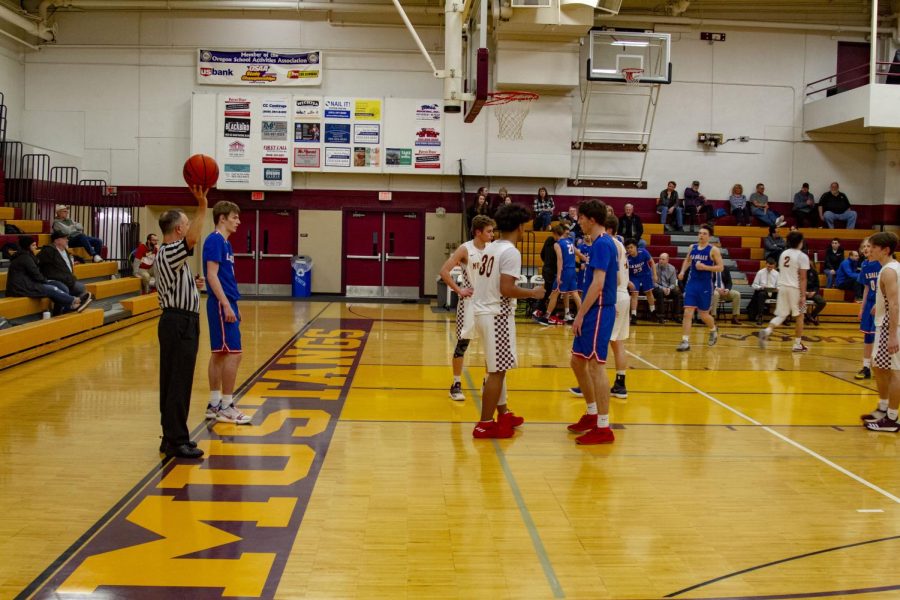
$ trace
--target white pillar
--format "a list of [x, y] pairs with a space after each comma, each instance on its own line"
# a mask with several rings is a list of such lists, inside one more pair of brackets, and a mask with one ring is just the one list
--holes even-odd
[[878, 21], [878, 0], [872, 0], [871, 30], [870, 39], [870, 60], [869, 83], [874, 85], [876, 82], [877, 62]]

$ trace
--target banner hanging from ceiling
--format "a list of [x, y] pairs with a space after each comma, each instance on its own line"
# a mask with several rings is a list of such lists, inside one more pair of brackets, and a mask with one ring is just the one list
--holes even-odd
[[250, 85], [260, 87], [280, 87], [319, 86], [322, 82], [322, 54], [319, 50], [299, 53], [282, 53], [264, 50], [225, 51], [205, 49], [199, 49], [198, 55], [197, 83], [211, 85]]

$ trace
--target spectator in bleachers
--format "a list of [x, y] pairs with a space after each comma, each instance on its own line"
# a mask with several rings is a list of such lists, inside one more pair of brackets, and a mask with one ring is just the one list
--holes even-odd
[[752, 284], [754, 292], [747, 310], [748, 321], [755, 321], [757, 325], [761, 325], [763, 316], [766, 312], [766, 300], [774, 298], [777, 292], [777, 286], [779, 274], [776, 268], [776, 261], [773, 257], [766, 260], [766, 266], [757, 273]]
[[749, 225], [751, 216], [749, 202], [743, 192], [743, 188], [741, 184], [735, 184], [732, 189], [729, 197], [730, 211], [731, 215], [736, 219], [738, 225], [743, 226]]
[[629, 203], [624, 206], [624, 214], [619, 219], [619, 233], [626, 239], [632, 238], [636, 240], [639, 248], [646, 248], [647, 244], [642, 238], [644, 230], [642, 222], [639, 216], [634, 213], [634, 206]]
[[807, 313], [805, 318], [807, 322], [817, 326], [819, 325], [818, 316], [828, 303], [820, 293], [820, 287], [819, 276], [814, 262], [810, 260], [810, 268], [807, 274], [807, 281], [806, 298], [814, 303], [812, 311]]
[[715, 286], [713, 296], [712, 307], [718, 314], [719, 302], [730, 302], [732, 310], [731, 324], [739, 325], [739, 321], [741, 298], [740, 292], [734, 290], [731, 276], [729, 270], [725, 269], [721, 272], [714, 274], [714, 284]]
[[657, 213], [660, 214], [660, 221], [664, 226], [667, 231], [670, 230], [668, 223], [669, 219], [674, 217], [676, 228], [679, 231], [683, 230], [683, 205], [681, 200], [678, 195], [676, 188], [677, 184], [673, 181], [669, 181], [666, 188], [661, 192], [657, 201]]
[[648, 304], [651, 318], [655, 317], [655, 298], [653, 291], [656, 286], [656, 273], [655, 264], [647, 249], [638, 249], [636, 240], [629, 238], [624, 243], [626, 251], [629, 271], [629, 290], [631, 297], [631, 325], [635, 325], [637, 320], [637, 307], [639, 294], [643, 294]]
[[841, 263], [837, 270], [834, 283], [836, 288], [844, 290], [854, 290], [855, 300], [860, 301], [862, 297], [863, 288], [859, 283], [857, 278], [859, 269], [859, 254], [856, 250], [851, 250], [848, 255]]
[[803, 183], [800, 190], [794, 195], [793, 200], [792, 214], [795, 218], [797, 227], [802, 227], [807, 226], [812, 227], [816, 227], [820, 226], [819, 216], [816, 207], [816, 201], [814, 195], [809, 192], [809, 183]]
[[93, 262], [98, 262], [102, 261], [101, 252], [103, 245], [103, 239], [85, 235], [83, 225], [69, 218], [69, 210], [68, 206], [62, 205], [56, 206], [56, 218], [53, 222], [52, 227], [53, 231], [57, 231], [63, 233], [68, 236], [69, 244], [72, 248], [80, 247], [85, 249], [92, 258]]
[[40, 271], [35, 253], [37, 246], [33, 238], [29, 236], [21, 236], [19, 240], [20, 251], [13, 259], [9, 267], [7, 279], [6, 296], [11, 297], [49, 298], [53, 303], [53, 314], [75, 310], [81, 312], [91, 301], [91, 297], [88, 293], [80, 297], [76, 297], [69, 294], [66, 286], [61, 282], [46, 279]]
[[69, 294], [76, 297], [80, 297], [86, 293], [85, 285], [77, 280], [74, 271], [74, 262], [67, 250], [69, 242], [66, 234], [59, 231], [52, 231], [51, 236], [51, 244], [41, 248], [37, 256], [38, 266], [43, 276], [48, 280], [64, 283]]
[[[681, 301], [682, 293], [678, 285], [677, 272], [673, 265], [670, 264], [670, 256], [666, 253], [660, 253], [656, 271], [657, 275], [656, 281], [657, 285], [654, 291], [656, 302], [659, 306], [659, 317], [661, 320], [665, 317], [671, 320], [677, 320], [678, 316], [681, 312]], [[667, 303], [663, 301], [668, 298], [672, 298], [671, 307], [665, 316], [662, 314], [665, 309]]]
[[765, 187], [763, 183], [756, 184], [756, 191], [750, 196], [749, 201], [751, 205], [751, 214], [760, 221], [769, 226], [782, 227], [785, 223], [785, 218], [769, 207], [769, 199], [765, 193]]
[[578, 214], [576, 206], [570, 206], [566, 213], [560, 213], [559, 222], [567, 231], [566, 235], [575, 239], [576, 240], [583, 238], [584, 234], [581, 227], [578, 222]]
[[771, 257], [775, 259], [776, 265], [781, 253], [786, 249], [786, 243], [784, 238], [780, 236], [776, 227], [770, 225], [769, 230], [769, 235], [764, 240], [765, 255], [764, 256], [767, 260]]
[[834, 221], [841, 221], [846, 222], [846, 229], [854, 229], [857, 218], [857, 212], [851, 209], [849, 199], [844, 193], [840, 191], [838, 182], [832, 182], [830, 185], [830, 190], [822, 195], [819, 200], [819, 215], [829, 228], [834, 228]]
[[537, 196], [534, 201], [533, 206], [534, 218], [533, 229], [536, 231], [543, 231], [548, 230], [552, 219], [555, 208], [555, 204], [553, 200], [552, 196], [548, 195], [546, 188], [542, 186], [538, 190]]
[[[801, 251], [808, 254], [809, 247], [808, 246], [806, 239], [804, 238], [802, 242]], [[799, 227], [795, 225], [791, 225], [789, 229], [789, 232], [799, 232]]]
[[141, 243], [137, 248], [134, 255], [133, 268], [133, 275], [141, 279], [142, 294], [148, 294], [154, 282], [153, 277], [153, 272], [156, 258], [158, 251], [158, 236], [152, 233], [147, 236], [145, 243]]
[[485, 194], [479, 193], [474, 203], [469, 208], [467, 215], [467, 230], [471, 231], [471, 224], [475, 216], [482, 215], [486, 216], [490, 218], [493, 214], [489, 203]]
[[826, 276], [826, 288], [830, 288], [834, 287], [834, 281], [837, 271], [844, 259], [844, 251], [838, 238], [833, 238], [828, 249], [826, 251], [824, 262], [824, 273]]
[[684, 206], [683, 213], [690, 225], [690, 232], [693, 232], [695, 223], [698, 219], [700, 213], [705, 213], [705, 218], [708, 222], [712, 216], [710, 213], [710, 206], [707, 205], [705, 196], [699, 192], [700, 182], [694, 179], [690, 187], [686, 188], [684, 192], [683, 201]]

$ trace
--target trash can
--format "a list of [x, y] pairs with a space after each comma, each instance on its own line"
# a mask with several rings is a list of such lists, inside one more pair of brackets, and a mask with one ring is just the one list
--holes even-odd
[[292, 276], [292, 297], [309, 297], [311, 294], [311, 282], [313, 261], [311, 257], [305, 255], [293, 256], [291, 260]]

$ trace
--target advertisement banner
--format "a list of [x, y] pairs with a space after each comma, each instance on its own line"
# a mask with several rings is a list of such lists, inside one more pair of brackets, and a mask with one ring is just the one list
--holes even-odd
[[304, 120], [320, 120], [322, 117], [322, 99], [318, 97], [294, 97], [294, 115], [295, 119]]
[[353, 167], [380, 167], [380, 147], [358, 146], [353, 149], [354, 163]]
[[330, 123], [325, 123], [325, 133], [324, 135], [326, 143], [345, 144], [350, 144], [350, 124]]
[[380, 144], [380, 124], [354, 124], [354, 132], [353, 143], [358, 144]]
[[320, 127], [319, 123], [314, 123], [296, 122], [295, 124], [294, 139], [295, 143], [320, 143]]
[[381, 121], [381, 100], [375, 99], [356, 99], [354, 105], [354, 118], [358, 121]]
[[326, 98], [324, 102], [324, 114], [325, 118], [342, 119], [350, 119], [351, 115], [351, 99], [335, 98]]
[[300, 53], [284, 53], [262, 50], [227, 51], [200, 49], [198, 53], [198, 63], [197, 80], [199, 84], [216, 85], [251, 85], [267, 87], [290, 86], [319, 86], [322, 82], [322, 54], [319, 50]]
[[294, 153], [294, 167], [299, 168], [320, 168], [320, 148], [295, 148]]
[[385, 163], [387, 167], [396, 166], [412, 166], [412, 148], [386, 148], [386, 158]]
[[325, 147], [325, 166], [336, 167], [350, 167], [351, 161], [351, 149], [348, 147]]

